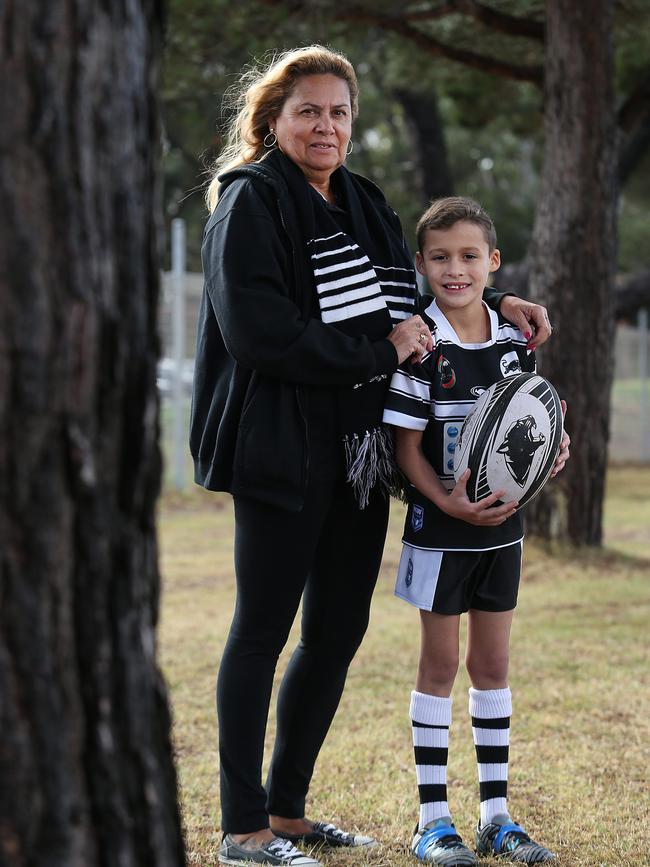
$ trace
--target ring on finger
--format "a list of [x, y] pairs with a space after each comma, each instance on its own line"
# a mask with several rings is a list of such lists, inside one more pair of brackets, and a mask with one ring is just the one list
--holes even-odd
[[426, 340], [426, 334], [423, 332], [421, 332], [418, 339], [420, 343], [424, 343]]

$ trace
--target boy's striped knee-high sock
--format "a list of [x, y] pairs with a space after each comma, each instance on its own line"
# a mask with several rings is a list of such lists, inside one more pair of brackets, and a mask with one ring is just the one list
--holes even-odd
[[423, 829], [438, 818], [451, 816], [447, 801], [447, 768], [449, 727], [451, 723], [452, 700], [448, 697], [441, 697], [413, 691], [411, 695], [410, 714], [412, 729], [417, 779], [420, 801], [419, 829]]
[[480, 791], [480, 822], [482, 827], [498, 815], [508, 815], [507, 797], [510, 719], [512, 712], [512, 701], [510, 688], [487, 690], [469, 689], [469, 711], [472, 722], [473, 735], [476, 751]]

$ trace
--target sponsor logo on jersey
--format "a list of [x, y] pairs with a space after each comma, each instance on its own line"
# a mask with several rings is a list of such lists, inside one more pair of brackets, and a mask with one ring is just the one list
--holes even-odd
[[413, 504], [412, 508], [411, 519], [411, 525], [414, 532], [416, 532], [422, 529], [424, 521], [424, 507], [418, 504]]
[[502, 375], [505, 377], [511, 376], [522, 372], [521, 365], [519, 358], [516, 352], [512, 351], [501, 356], [500, 364]]
[[448, 389], [452, 388], [456, 382], [456, 375], [454, 370], [449, 361], [441, 354], [438, 361], [437, 369], [441, 376], [441, 384], [443, 388]]
[[514, 422], [509, 428], [502, 443], [496, 450], [505, 456], [506, 465], [512, 477], [519, 485], [523, 487], [530, 471], [535, 453], [545, 442], [545, 437], [541, 433], [536, 439], [533, 434], [533, 429], [537, 427], [535, 419], [531, 414]]
[[411, 587], [413, 576], [413, 563], [411, 558], [409, 558], [405, 578], [405, 583], [407, 587]]

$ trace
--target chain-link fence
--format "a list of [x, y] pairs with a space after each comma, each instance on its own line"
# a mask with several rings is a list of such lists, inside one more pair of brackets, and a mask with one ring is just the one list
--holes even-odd
[[[159, 383], [162, 399], [162, 432], [165, 463], [165, 484], [180, 487], [191, 480], [192, 473], [187, 444], [188, 436], [189, 402], [196, 335], [196, 326], [202, 289], [202, 274], [186, 273], [181, 281], [172, 271], [163, 275], [162, 299], [160, 315], [160, 324], [162, 339], [162, 357], [159, 369]], [[647, 311], [643, 311], [637, 326], [619, 325], [616, 332], [615, 359], [615, 378], [612, 396], [610, 460], [614, 462], [650, 463], [650, 346]], [[174, 347], [177, 343], [181, 343], [186, 348], [180, 378], [180, 388], [175, 391], [177, 363]], [[173, 300], [181, 282], [185, 301], [180, 305]], [[174, 310], [183, 311], [183, 325], [174, 326]]]

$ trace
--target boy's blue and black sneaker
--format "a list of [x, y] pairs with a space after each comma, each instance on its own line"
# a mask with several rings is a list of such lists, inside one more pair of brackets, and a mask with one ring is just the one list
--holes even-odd
[[508, 861], [529, 864], [537, 864], [555, 860], [556, 856], [546, 848], [532, 840], [522, 827], [515, 823], [506, 815], [498, 815], [489, 823], [482, 827], [478, 824], [476, 833], [477, 849], [478, 854], [484, 856], [494, 856]]
[[429, 824], [422, 830], [416, 828], [411, 847], [414, 854], [420, 861], [445, 867], [472, 867], [478, 863], [475, 855], [463, 842], [461, 838], [457, 833], [450, 817], [443, 817]]

